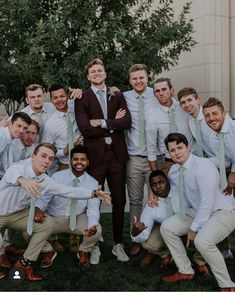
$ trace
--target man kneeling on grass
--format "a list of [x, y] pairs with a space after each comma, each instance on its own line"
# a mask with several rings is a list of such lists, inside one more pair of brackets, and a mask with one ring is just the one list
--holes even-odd
[[[170, 192], [170, 184], [166, 175], [162, 170], [156, 170], [151, 173], [149, 177], [150, 188], [153, 193], [157, 198], [157, 206], [152, 207], [147, 204], [144, 209], [142, 213], [140, 218], [140, 222], [134, 218], [134, 222], [131, 233], [132, 240], [135, 242], [142, 243], [144, 249], [148, 250], [148, 254], [141, 260], [140, 265], [142, 267], [146, 267], [152, 263], [158, 254], [162, 258], [161, 263], [162, 267], [170, 265], [172, 261], [172, 258], [168, 249], [160, 233], [160, 224], [167, 218], [172, 216], [179, 211], [179, 198], [176, 193], [176, 195]], [[198, 269], [199, 273], [204, 275], [208, 275], [208, 270], [203, 259], [197, 251], [194, 255], [194, 261]]]
[[[0, 212], [0, 232], [6, 228], [23, 231], [27, 231], [31, 236], [28, 246], [21, 259], [15, 263], [15, 267], [22, 270], [25, 274], [26, 279], [30, 281], [37, 281], [42, 280], [42, 277], [33, 273], [31, 261], [36, 261], [41, 250], [44, 244], [51, 232], [54, 222], [52, 216], [46, 216], [45, 221], [41, 224], [33, 222], [34, 214], [34, 208], [35, 200], [34, 196], [39, 196], [41, 193], [48, 192], [58, 196], [65, 196], [74, 199], [86, 199], [94, 197], [98, 197], [105, 202], [110, 203], [110, 194], [102, 191], [98, 188], [89, 189], [81, 187], [73, 187], [59, 184], [45, 174], [52, 164], [55, 158], [56, 148], [51, 144], [44, 143], [37, 146], [34, 151], [31, 158], [27, 159], [21, 164], [14, 165], [8, 168], [0, 183], [0, 203], [1, 207]], [[0, 272], [0, 278], [4, 278], [4, 273]], [[29, 195], [34, 197], [30, 199]]]

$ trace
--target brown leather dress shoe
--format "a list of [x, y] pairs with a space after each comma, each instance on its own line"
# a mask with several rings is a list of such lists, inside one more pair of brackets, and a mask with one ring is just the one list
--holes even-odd
[[15, 255], [18, 256], [23, 255], [23, 254], [25, 251], [25, 249], [21, 249], [16, 246], [12, 244], [13, 245], [8, 245], [6, 248], [6, 253], [9, 254]]
[[32, 266], [30, 264], [25, 266], [23, 266], [19, 260], [15, 263], [14, 267], [22, 270], [25, 274], [25, 278], [29, 281], [38, 281], [42, 280], [42, 276], [40, 275], [34, 274], [33, 271]]
[[225, 288], [220, 288], [220, 291], [223, 292], [227, 291], [231, 292], [235, 292], [235, 287], [223, 287]]
[[6, 255], [1, 255], [0, 258], [0, 267], [10, 269], [13, 267], [12, 263], [7, 259]]
[[53, 262], [57, 255], [57, 252], [53, 250], [54, 251], [43, 252], [42, 254], [42, 258], [40, 266], [42, 268], [47, 268], [51, 266]]
[[136, 256], [141, 252], [142, 246], [141, 244], [133, 242], [131, 245], [129, 252], [131, 256]]
[[183, 274], [179, 272], [178, 272], [172, 275], [166, 276], [165, 276], [161, 279], [165, 282], [177, 282], [183, 280], [192, 280], [196, 277], [195, 276], [194, 274]]
[[6, 276], [5, 273], [1, 272], [0, 273], [0, 279], [5, 277]]
[[70, 243], [69, 248], [70, 252], [73, 253], [78, 253], [79, 251], [79, 235], [75, 234], [70, 234], [69, 243]]
[[156, 257], [156, 255], [151, 253], [147, 253], [141, 260], [139, 264], [139, 265], [141, 268], [145, 268], [149, 266], [155, 261]]
[[60, 243], [58, 240], [51, 240], [53, 241], [49, 241], [53, 248], [56, 252], [64, 252], [64, 248]]
[[89, 254], [86, 252], [80, 250], [78, 253], [79, 253], [80, 265], [86, 267], [88, 267], [90, 262], [89, 259]]
[[160, 267], [165, 267], [170, 265], [173, 261], [173, 260], [170, 254], [166, 257], [161, 259], [160, 263]]

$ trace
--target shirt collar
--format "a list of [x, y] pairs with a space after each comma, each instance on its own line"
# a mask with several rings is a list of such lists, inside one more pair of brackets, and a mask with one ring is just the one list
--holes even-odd
[[[31, 107], [28, 105], [28, 109], [29, 115], [35, 114], [36, 116], [38, 114], [38, 112], [33, 111]], [[47, 109], [44, 103], [41, 110], [39, 113], [40, 113], [41, 111], [42, 113], [45, 112], [46, 114], [47, 111]]]
[[11, 143], [12, 139], [10, 134], [9, 127], [1, 127], [4, 129], [8, 143], [8, 144]]
[[83, 176], [77, 177], [73, 174], [71, 167], [70, 169], [70, 175], [72, 179], [73, 180], [77, 178], [78, 178], [81, 183], [83, 183], [85, 180], [86, 176], [86, 172], [83, 173], [85, 174], [81, 175]]
[[221, 133], [225, 134], [229, 132], [229, 121], [230, 117], [226, 115], [226, 116], [222, 127], [220, 133]]
[[[192, 164], [194, 159], [194, 155], [190, 153], [189, 157], [183, 165], [183, 167], [186, 169], [190, 169], [190, 168]], [[178, 164], [177, 163], [178, 169], [182, 166], [182, 165]]]
[[[97, 92], [100, 90], [102, 89], [100, 89], [92, 85], [91, 88], [97, 97]], [[106, 84], [105, 86], [102, 90], [104, 90], [105, 94], [107, 94], [107, 89]]]
[[200, 121], [204, 119], [203, 111], [201, 106], [200, 105], [200, 109], [198, 114], [196, 118], [193, 118], [193, 120], [199, 120]]
[[170, 108], [160, 104], [159, 102], [159, 105], [161, 110], [167, 113], [168, 113], [169, 109], [171, 109], [175, 110], [177, 106], [178, 102], [172, 97], [173, 102]]

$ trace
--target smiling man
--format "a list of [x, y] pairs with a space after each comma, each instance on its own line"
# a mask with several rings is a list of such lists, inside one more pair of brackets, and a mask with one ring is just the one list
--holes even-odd
[[111, 192], [112, 202], [113, 244], [112, 253], [116, 256], [118, 261], [128, 261], [129, 259], [124, 250], [123, 245], [124, 209], [126, 201], [125, 186], [126, 162], [128, 158], [127, 148], [125, 142], [124, 131], [130, 127], [131, 123], [130, 113], [127, 107], [125, 99], [122, 93], [110, 94], [110, 89], [105, 85], [106, 75], [105, 67], [101, 59], [92, 59], [85, 67], [85, 72], [88, 80], [91, 84], [90, 88], [84, 92], [80, 100], [76, 99], [75, 104], [75, 114], [78, 127], [84, 138], [84, 144], [88, 149], [90, 164], [88, 170], [89, 174], [95, 178], [103, 186], [106, 178]]
[[[52, 234], [64, 233], [84, 235], [82, 243], [79, 248], [78, 256], [81, 266], [87, 266], [90, 264], [98, 264], [100, 253], [98, 246], [95, 246], [101, 235], [101, 227], [99, 223], [99, 211], [100, 201], [96, 198], [88, 200], [83, 200], [77, 203], [70, 200], [70, 199], [57, 197], [52, 194], [47, 192], [38, 199], [36, 203], [35, 218], [37, 222], [44, 222], [47, 213], [55, 219], [55, 224], [53, 225]], [[74, 187], [75, 183], [79, 186], [94, 189], [98, 187], [98, 182], [85, 171], [89, 164], [87, 149], [83, 146], [79, 145], [71, 150], [71, 169], [64, 170], [56, 173], [52, 176], [52, 179], [59, 183], [63, 181], [63, 184]], [[43, 254], [41, 265], [44, 268], [51, 266], [56, 254], [49, 242], [47, 244], [42, 250]], [[73, 213], [71, 204], [75, 204], [75, 213]], [[71, 225], [73, 220], [72, 216], [75, 216], [74, 226]], [[88, 256], [91, 252], [91, 258]]]
[[198, 157], [190, 153], [190, 146], [185, 136], [179, 133], [170, 133], [165, 140], [166, 146], [172, 159], [175, 163], [171, 168], [168, 176], [170, 182], [172, 194], [177, 194], [179, 198], [179, 213], [167, 219], [162, 223], [160, 228], [162, 236], [171, 253], [178, 270], [176, 274], [163, 277], [163, 281], [168, 282], [174, 282], [184, 280], [191, 280], [195, 277], [194, 272], [180, 236], [187, 234], [187, 246], [194, 241], [195, 246], [209, 265], [221, 289], [230, 289], [225, 291], [230, 291], [235, 285], [230, 278], [223, 256], [220, 252], [216, 245], [229, 235], [235, 228], [235, 200], [233, 196], [224, 196], [223, 192], [219, 187], [219, 173], [215, 166], [209, 159]]
[[[56, 149], [52, 144], [41, 144], [36, 147], [31, 159], [27, 159], [21, 164], [13, 165], [7, 170], [0, 183], [0, 190], [1, 194], [0, 199], [0, 203], [1, 207], [0, 212], [0, 230], [7, 228], [15, 230], [26, 231], [27, 229], [27, 225], [32, 225], [32, 235], [27, 248], [22, 258], [16, 262], [15, 267], [22, 269], [25, 273], [27, 281], [38, 281], [43, 278], [39, 275], [35, 275], [32, 269], [31, 262], [36, 260], [44, 243], [50, 234], [54, 222], [48, 215], [43, 223], [43, 224], [32, 222], [29, 218], [29, 214], [30, 197], [34, 195], [37, 196], [46, 191], [59, 196], [64, 196], [73, 199], [87, 199], [95, 196], [109, 203], [110, 201], [109, 194], [97, 189], [89, 189], [81, 187], [77, 188], [64, 185], [57, 183], [45, 174], [53, 162], [55, 157]], [[31, 206], [32, 213], [33, 215], [34, 210]]]
[[229, 187], [234, 188], [235, 186], [235, 130], [235, 126], [232, 120], [225, 111], [224, 107], [221, 101], [217, 98], [211, 97], [208, 101], [204, 103], [203, 108], [203, 112], [205, 120], [208, 125], [213, 131], [209, 141], [211, 147], [215, 148], [215, 156], [210, 158], [215, 164], [220, 171], [220, 183], [224, 189], [227, 187], [227, 182], [225, 174], [225, 167], [231, 167], [231, 171], [228, 176], [228, 183]]

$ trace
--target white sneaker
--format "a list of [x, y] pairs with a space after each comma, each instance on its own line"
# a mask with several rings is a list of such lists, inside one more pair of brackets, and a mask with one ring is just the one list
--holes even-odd
[[125, 252], [123, 248], [123, 245], [121, 244], [115, 244], [117, 245], [113, 246], [112, 252], [116, 257], [117, 255], [117, 260], [122, 262], [126, 262], [129, 261], [129, 258]]
[[96, 265], [99, 264], [99, 261], [101, 253], [99, 247], [100, 246], [94, 246], [94, 247], [91, 252], [90, 259], [90, 264]]

